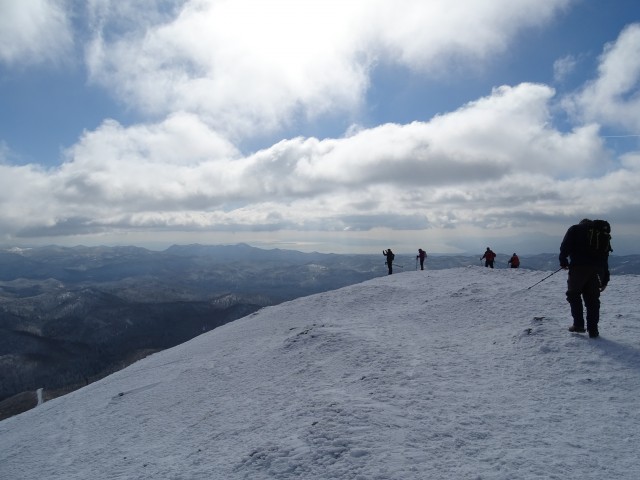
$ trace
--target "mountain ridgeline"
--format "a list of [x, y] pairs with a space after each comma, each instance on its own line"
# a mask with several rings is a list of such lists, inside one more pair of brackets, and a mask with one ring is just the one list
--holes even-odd
[[[266, 250], [240, 244], [223, 246], [174, 246], [160, 252], [134, 247], [51, 247], [0, 250], [0, 420], [37, 405], [36, 390], [42, 388], [41, 400], [48, 400], [110, 374], [153, 352], [174, 346], [219, 326], [250, 314], [265, 306], [361, 282], [387, 273], [382, 254], [348, 255], [309, 253], [281, 249]], [[480, 264], [479, 256], [445, 256], [429, 255], [426, 268], [433, 270]], [[622, 257], [611, 256], [611, 274], [640, 274], [640, 254]], [[522, 267], [537, 270], [556, 270], [557, 255], [522, 256]], [[416, 269], [415, 254], [398, 254], [395, 260], [397, 273]], [[506, 268], [509, 255], [499, 253], [495, 268]]]

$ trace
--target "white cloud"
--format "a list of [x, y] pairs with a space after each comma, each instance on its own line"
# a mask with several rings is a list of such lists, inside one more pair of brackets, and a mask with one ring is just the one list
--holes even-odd
[[630, 158], [623, 167], [601, 162], [608, 157], [595, 126], [587, 126], [565, 134], [550, 128], [548, 120], [554, 93], [548, 86], [526, 84], [496, 88], [490, 95], [430, 121], [404, 125], [390, 124], [351, 132], [349, 137], [335, 139], [293, 138], [245, 157], [193, 114], [176, 114], [161, 123], [126, 127], [109, 120], [94, 132], [86, 132], [79, 143], [67, 152], [67, 161], [57, 169], [47, 171], [30, 167], [2, 167], [1, 200], [11, 214], [4, 216], [4, 230], [24, 235], [99, 231], [103, 229], [153, 229], [229, 231], [358, 231], [381, 228], [407, 229], [444, 228], [472, 225], [498, 229], [522, 225], [523, 219], [535, 216], [575, 216], [619, 203], [640, 206], [633, 195], [640, 185], [640, 172]]
[[430, 74], [440, 68], [448, 69], [451, 62], [477, 60], [505, 51], [512, 40], [523, 28], [541, 26], [570, 4], [570, 0], [560, 0], [547, 2], [498, 0], [475, 2], [460, 0], [445, 0], [433, 1], [407, 0], [391, 1], [380, 0], [366, 4], [362, 13], [371, 27], [369, 32], [391, 61], [397, 61]]
[[[432, 75], [452, 58], [467, 60], [486, 57], [491, 53], [503, 51], [516, 33], [524, 27], [542, 24], [568, 4], [569, 0], [557, 0], [540, 3], [536, 0], [477, 2], [404, 0], [400, 2], [385, 0], [283, 0], [267, 2], [256, 0], [195, 0], [186, 2], [175, 17], [131, 12], [132, 8], [148, 8], [140, 4], [123, 12], [119, 2], [94, 3], [95, 35], [86, 53], [92, 81], [105, 85], [128, 103], [151, 115], [163, 115], [175, 111], [195, 112], [215, 128], [239, 139], [277, 130], [301, 115], [313, 117], [329, 112], [351, 112], [359, 108], [369, 84], [369, 72], [379, 62], [400, 63]], [[137, 25], [126, 20], [140, 17], [153, 19]]]
[[65, 1], [45, 0], [30, 0], [26, 1], [8, 0], [0, 0], [0, 61], [10, 65], [28, 65], [48, 62], [56, 64], [64, 61], [73, 46], [73, 38]]
[[0, 165], [0, 203], [3, 207], [0, 219], [0, 230], [6, 235], [11, 235], [28, 225], [50, 225], [54, 223], [56, 216], [65, 208], [53, 200], [51, 196], [52, 177], [45, 171], [33, 165], [21, 166]]
[[563, 83], [568, 76], [574, 71], [578, 63], [578, 61], [575, 56], [571, 55], [567, 55], [555, 61], [553, 65], [554, 79], [555, 83]]
[[628, 26], [614, 43], [607, 45], [600, 59], [600, 64], [598, 70], [598, 77], [577, 94], [567, 100], [566, 107], [581, 120], [587, 122], [593, 122], [622, 129], [627, 132], [638, 133], [640, 129], [640, 65], [640, 24], [636, 23]]
[[357, 50], [347, 21], [354, 15], [341, 16], [336, 2], [313, 1], [299, 2], [257, 2], [240, 0], [234, 1], [189, 2], [175, 19], [108, 41], [102, 33], [96, 38], [88, 51], [88, 61], [95, 81], [108, 85], [120, 95], [144, 111], [154, 114], [163, 114], [177, 110], [196, 112], [219, 130], [238, 135], [251, 135], [252, 130], [270, 131], [280, 126], [302, 107], [305, 114], [323, 113], [339, 104], [347, 109], [356, 107], [367, 82], [365, 59], [355, 60]]
[[[97, 131], [85, 133], [80, 142], [67, 152], [68, 161], [56, 172], [56, 195], [68, 201], [101, 205], [108, 205], [115, 210], [158, 209], [172, 209], [173, 202], [193, 202], [193, 208], [199, 205], [202, 209], [221, 196], [221, 192], [210, 190], [225, 187], [217, 184], [226, 174], [230, 161], [238, 156], [237, 150], [227, 141], [190, 114], [174, 114], [160, 124], [134, 126], [126, 128], [114, 121], [106, 121]], [[212, 176], [215, 183], [209, 184]]]

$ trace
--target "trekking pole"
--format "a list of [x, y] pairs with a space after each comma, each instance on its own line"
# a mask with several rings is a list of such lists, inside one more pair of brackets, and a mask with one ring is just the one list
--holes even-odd
[[417, 272], [418, 266], [418, 257], [416, 257], [415, 271], [416, 270]]
[[553, 275], [563, 269], [563, 267], [560, 267], [560, 268], [549, 275], [536, 283], [527, 288], [527, 290], [528, 290], [545, 280]]
[[393, 263], [393, 265], [400, 268], [404, 268], [404, 266], [402, 265], [397, 264]]

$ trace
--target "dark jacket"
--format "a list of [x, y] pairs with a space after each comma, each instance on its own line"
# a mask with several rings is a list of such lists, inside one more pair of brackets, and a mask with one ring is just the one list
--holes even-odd
[[559, 263], [561, 267], [567, 267], [571, 265], [582, 266], [590, 266], [594, 267], [600, 279], [602, 285], [605, 287], [609, 280], [608, 256], [601, 256], [595, 255], [590, 251], [588, 243], [588, 235], [589, 225], [585, 223], [581, 223], [570, 227], [566, 233], [560, 247]]

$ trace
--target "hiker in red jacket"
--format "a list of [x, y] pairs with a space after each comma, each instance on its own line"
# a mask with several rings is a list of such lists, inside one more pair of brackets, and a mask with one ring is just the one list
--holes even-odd
[[516, 254], [517, 253], [513, 253], [513, 254], [509, 261], [508, 259], [508, 264], [510, 264], [511, 268], [519, 268], [520, 263], [519, 258]]
[[482, 258], [480, 259], [485, 259], [485, 267], [495, 268], [494, 267], [494, 262], [496, 255], [488, 246]]

